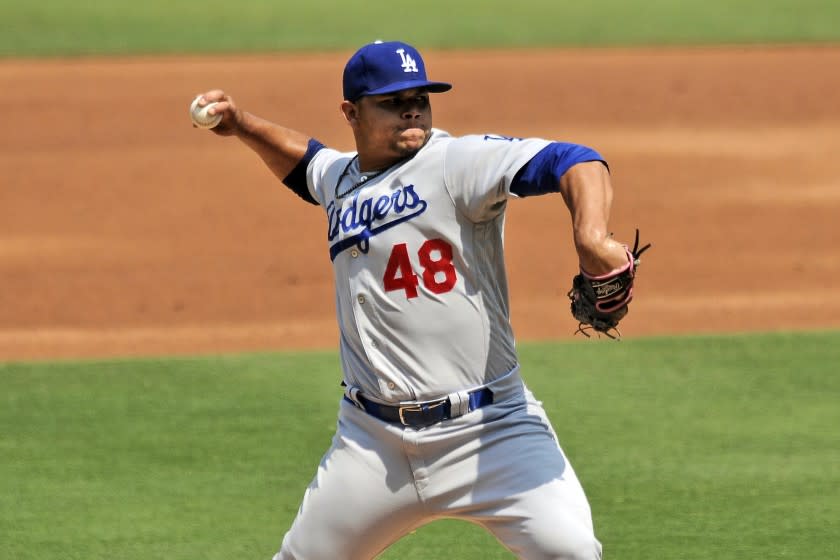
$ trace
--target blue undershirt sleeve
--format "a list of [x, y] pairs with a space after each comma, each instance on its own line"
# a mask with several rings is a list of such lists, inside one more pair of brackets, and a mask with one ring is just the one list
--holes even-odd
[[553, 142], [544, 148], [519, 170], [514, 177], [510, 187], [510, 192], [520, 197], [540, 195], [559, 191], [559, 182], [561, 177], [569, 168], [578, 163], [593, 161], [599, 161], [608, 167], [606, 162], [598, 152], [586, 146], [571, 143]]
[[318, 151], [326, 147], [321, 143], [313, 138], [308, 141], [307, 149], [304, 155], [291, 172], [283, 179], [283, 183], [291, 190], [299, 196], [305, 201], [318, 206], [318, 203], [310, 194], [307, 184], [307, 168], [309, 163]]

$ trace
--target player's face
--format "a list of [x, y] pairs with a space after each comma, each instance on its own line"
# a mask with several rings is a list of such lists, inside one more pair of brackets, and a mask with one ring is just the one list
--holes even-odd
[[370, 154], [375, 154], [384, 159], [399, 159], [412, 155], [422, 147], [431, 135], [432, 115], [428, 92], [422, 89], [410, 89], [391, 94], [362, 97], [355, 105], [357, 111], [355, 120], [351, 121], [360, 153], [363, 150]]

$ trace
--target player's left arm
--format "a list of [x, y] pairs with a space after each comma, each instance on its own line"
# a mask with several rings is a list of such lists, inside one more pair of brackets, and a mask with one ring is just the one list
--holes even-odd
[[551, 143], [531, 159], [516, 175], [510, 187], [511, 193], [518, 196], [527, 196], [559, 191], [570, 213], [576, 250], [581, 270], [574, 278], [569, 293], [572, 316], [579, 321], [578, 331], [588, 336], [589, 329], [605, 334], [611, 338], [621, 337], [617, 327], [628, 311], [628, 305], [633, 297], [634, 280], [640, 255], [649, 248], [650, 244], [640, 248], [638, 230], [633, 249], [614, 240], [609, 232], [608, 225], [613, 199], [613, 191], [608, 166], [598, 153], [587, 147], [575, 144]]
[[511, 194], [523, 197], [560, 192], [571, 216], [575, 247], [579, 258], [581, 268], [592, 275], [605, 274], [627, 264], [628, 256], [623, 245], [611, 238], [608, 228], [613, 196], [613, 190], [606, 162], [598, 152], [586, 146], [571, 143], [553, 142], [540, 151], [518, 171], [510, 186]]
[[594, 276], [605, 274], [627, 265], [628, 255], [624, 246], [609, 235], [609, 221], [613, 197], [613, 190], [610, 179], [610, 175], [605, 165], [599, 161], [580, 162], [570, 167], [560, 178], [559, 189], [571, 216], [574, 240], [581, 268]]

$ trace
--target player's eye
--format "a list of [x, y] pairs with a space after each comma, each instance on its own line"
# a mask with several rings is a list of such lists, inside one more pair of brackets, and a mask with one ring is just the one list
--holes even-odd
[[378, 102], [380, 106], [387, 110], [400, 111], [404, 111], [413, 108], [417, 108], [424, 111], [429, 105], [429, 99], [428, 95], [418, 95], [415, 96], [404, 98], [397, 96], [385, 98]]

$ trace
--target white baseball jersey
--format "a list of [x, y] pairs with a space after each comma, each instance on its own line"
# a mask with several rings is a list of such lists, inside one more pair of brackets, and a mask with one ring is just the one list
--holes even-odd
[[546, 140], [477, 135], [455, 138], [436, 128], [428, 142], [415, 156], [360, 184], [358, 161], [354, 152], [344, 153], [325, 148], [317, 152], [307, 167], [307, 186], [312, 197], [327, 211], [327, 236], [334, 272], [341, 359], [345, 382], [372, 398], [388, 402], [426, 400], [484, 385], [511, 371], [518, 363], [509, 320], [508, 290], [503, 255], [504, 213], [513, 177], [531, 158], [550, 143]]

